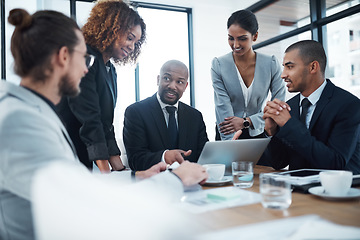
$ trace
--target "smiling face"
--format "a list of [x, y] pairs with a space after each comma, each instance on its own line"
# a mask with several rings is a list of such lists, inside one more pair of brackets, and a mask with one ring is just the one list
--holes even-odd
[[114, 59], [122, 60], [123, 59], [133, 52], [135, 48], [135, 44], [140, 40], [142, 33], [141, 27], [140, 25], [136, 25], [130, 29], [127, 35], [128, 36], [118, 38], [113, 44], [111, 54]]
[[182, 96], [188, 84], [188, 71], [186, 66], [182, 63], [178, 61], [169, 61], [162, 66], [160, 73], [157, 80], [158, 88], [158, 93], [160, 97], [161, 101], [167, 104], [174, 105]]
[[244, 29], [237, 24], [232, 24], [228, 29], [228, 42], [232, 50], [234, 55], [242, 56], [243, 55], [247, 52], [251, 50], [252, 48], [253, 41], [256, 41], [258, 33], [254, 35]]
[[295, 49], [285, 53], [283, 63], [284, 68], [281, 77], [285, 81], [289, 92], [301, 92], [304, 96], [308, 96], [307, 92], [306, 92], [309, 88], [310, 84], [309, 71], [309, 64], [305, 64], [299, 54], [299, 49]]

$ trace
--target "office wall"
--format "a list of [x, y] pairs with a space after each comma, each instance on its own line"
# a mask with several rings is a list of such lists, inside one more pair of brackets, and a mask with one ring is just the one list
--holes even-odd
[[[257, 2], [256, 0], [237, 1], [231, 0], [171, 0], [152, 0], [151, 2], [154, 3], [192, 8], [193, 12], [193, 31], [194, 53], [194, 79], [195, 107], [202, 112], [207, 129], [207, 132], [210, 140], [215, 140], [215, 115], [212, 84], [210, 74], [211, 61], [216, 56], [220, 56], [230, 51], [227, 41], [227, 31], [226, 22], [231, 13], [237, 10], [245, 8]], [[150, 2], [150, 1], [137, 0], [140, 2]]]

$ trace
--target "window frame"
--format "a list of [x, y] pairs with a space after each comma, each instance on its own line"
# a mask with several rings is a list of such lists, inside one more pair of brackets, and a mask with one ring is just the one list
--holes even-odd
[[[324, 47], [327, 53], [327, 48], [326, 25], [333, 22], [350, 16], [360, 12], [359, 5], [354, 6], [327, 17], [326, 16], [326, 0], [320, 0], [312, 1], [314, 0], [309, 0], [310, 12], [310, 23], [304, 26], [285, 33], [272, 38], [266, 40], [260, 43], [254, 45], [253, 48], [255, 50], [286, 39], [311, 30], [312, 35], [312, 39], [320, 42]], [[269, 7], [273, 3], [277, 1], [272, 0], [267, 1], [260, 1], [261, 5], [259, 4], [254, 4], [246, 9], [255, 13], [264, 8]]]

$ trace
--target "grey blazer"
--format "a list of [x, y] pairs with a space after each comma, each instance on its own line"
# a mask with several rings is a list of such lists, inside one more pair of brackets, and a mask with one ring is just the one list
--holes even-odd
[[33, 177], [37, 170], [54, 161], [78, 161], [75, 151], [70, 138], [65, 128], [55, 112], [43, 99], [26, 89], [4, 81], [0, 81], [0, 189], [0, 239], [4, 240], [9, 239], [34, 239], [34, 235], [31, 208], [31, 187]]
[[[217, 125], [225, 120], [224, 118], [232, 116], [243, 117], [245, 116], [250, 118], [255, 129], [250, 129], [249, 132], [252, 137], [263, 133], [265, 124], [262, 118], [264, 105], [270, 90], [271, 94], [271, 100], [277, 98], [281, 100], [285, 100], [285, 95], [286, 91], [284, 82], [281, 78], [281, 67], [275, 56], [269, 56], [256, 52], [256, 62], [252, 93], [247, 108], [245, 108], [244, 98], [233, 57], [232, 52], [220, 57], [215, 57], [212, 62], [211, 73], [212, 80], [214, 91], [215, 110], [216, 114]], [[232, 138], [234, 134], [225, 135], [221, 134], [221, 140], [227, 140]]]

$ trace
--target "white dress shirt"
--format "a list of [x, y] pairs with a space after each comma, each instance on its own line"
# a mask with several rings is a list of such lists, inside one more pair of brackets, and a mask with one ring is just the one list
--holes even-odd
[[[174, 106], [176, 109], [175, 114], [175, 118], [177, 126], [178, 126], [178, 113], [177, 115], [178, 109], [178, 102], [177, 102], [173, 105], [165, 104], [167, 103], [162, 102], [158, 93], [156, 94], [157, 98], [157, 99], [163, 112], [166, 123], [168, 125], [169, 118], [169, 114], [166, 109], [167, 106]], [[168, 149], [167, 149], [163, 152], [162, 156], [161, 161], [165, 162], [165, 158], [164, 157], [167, 150], [168, 152]]]
[[[254, 79], [249, 87], [248, 87], [245, 85], [244, 80], [243, 80], [241, 75], [237, 67], [236, 66], [237, 71], [238, 79], [240, 83], [241, 88], [243, 93], [244, 99], [245, 108], [247, 108], [250, 99], [251, 93], [252, 95], [253, 83]], [[247, 117], [246, 114], [245, 110], [244, 113], [243, 117]]]
[[[306, 98], [310, 101], [311, 105], [308, 109], [308, 112], [306, 116], [306, 124], [307, 128], [309, 128], [310, 122], [315, 109], [317, 103], [327, 83], [324, 81], [318, 89], [317, 89], [311, 94]], [[300, 98], [299, 105], [302, 112], [301, 102], [305, 97], [301, 94], [300, 93]], [[300, 113], [301, 115], [301, 112]]]

